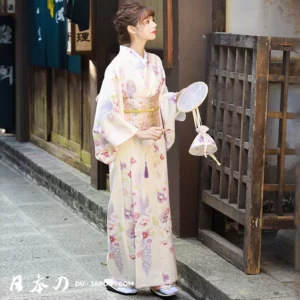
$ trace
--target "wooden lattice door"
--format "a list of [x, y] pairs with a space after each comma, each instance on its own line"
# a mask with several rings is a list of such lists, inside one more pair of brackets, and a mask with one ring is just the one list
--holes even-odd
[[[289, 228], [294, 228], [294, 216], [290, 214], [284, 214], [282, 208], [283, 192], [288, 191], [294, 191], [296, 185], [284, 183], [285, 155], [295, 155], [295, 149], [286, 149], [286, 120], [295, 118], [295, 114], [287, 112], [288, 94], [288, 87], [290, 83], [300, 83], [300, 76], [290, 75], [290, 54], [296, 44], [300, 43], [300, 39], [283, 39], [267, 37], [247, 36], [217, 33], [213, 37], [209, 83], [209, 93], [206, 118], [210, 133], [214, 138], [219, 150], [216, 155], [222, 166], [218, 166], [211, 160], [204, 160], [199, 227], [199, 239], [218, 253], [249, 274], [256, 274], [260, 271], [261, 237], [262, 229], [268, 228], [272, 229]], [[242, 249], [234, 245], [213, 231], [214, 223], [212, 215], [215, 210], [242, 225], [244, 229], [244, 245]], [[266, 149], [266, 127], [268, 118], [276, 118], [280, 119], [278, 144], [277, 148]], [[275, 112], [268, 111], [268, 102], [269, 82], [281, 82], [280, 112]], [[266, 184], [264, 175], [266, 155], [278, 155], [277, 170], [277, 184]], [[277, 191], [276, 210], [274, 214], [263, 214], [263, 205], [264, 193], [270, 191]], [[283, 59], [278, 72], [273, 73], [271, 57], [272, 50], [278, 50], [283, 51]]]

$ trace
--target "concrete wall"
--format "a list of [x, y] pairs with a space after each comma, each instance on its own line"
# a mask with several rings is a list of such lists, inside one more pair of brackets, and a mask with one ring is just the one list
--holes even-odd
[[[226, 31], [231, 33], [253, 35], [275, 36], [284, 37], [300, 37], [300, 0], [227, 0], [226, 9]], [[293, 148], [300, 144], [300, 124], [295, 120], [289, 120], [287, 124], [287, 142], [288, 148]], [[267, 125], [267, 147], [277, 148], [279, 123], [277, 119], [269, 119]], [[268, 106], [269, 111], [280, 111], [280, 100], [281, 84], [270, 84]], [[290, 85], [288, 109], [289, 112], [300, 112], [300, 85]], [[294, 168], [299, 158], [290, 156], [286, 156], [286, 175], [285, 177], [286, 183], [295, 183], [295, 177]], [[266, 170], [266, 182], [271, 183], [276, 183], [276, 172], [277, 156], [268, 156], [267, 159], [268, 168]], [[282, 59], [282, 53], [274, 52], [272, 55], [272, 61], [278, 61]], [[296, 63], [300, 65], [300, 56], [293, 53], [292, 58]]]

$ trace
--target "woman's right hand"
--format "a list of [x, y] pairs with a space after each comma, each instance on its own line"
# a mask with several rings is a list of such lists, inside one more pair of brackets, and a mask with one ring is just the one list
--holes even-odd
[[144, 140], [159, 140], [161, 137], [163, 133], [163, 130], [159, 127], [152, 127], [146, 130], [141, 130], [136, 133], [136, 136], [141, 139]]

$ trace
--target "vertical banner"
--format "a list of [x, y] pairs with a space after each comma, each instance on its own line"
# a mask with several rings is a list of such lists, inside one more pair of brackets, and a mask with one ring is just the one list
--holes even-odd
[[47, 7], [46, 20], [47, 24], [46, 37], [46, 50], [47, 66], [51, 68], [67, 69], [67, 58], [66, 47], [67, 42], [66, 38], [67, 34], [66, 27], [66, 19], [64, 15], [64, 0], [44, 0], [44, 2], [47, 1]]
[[30, 64], [35, 65], [42, 66], [46, 66], [46, 26], [47, 8], [46, 1], [42, 0], [32, 0], [27, 2], [30, 6], [29, 10], [30, 18], [29, 31], [30, 41], [30, 47], [29, 51], [30, 59]]
[[0, 16], [0, 96], [0, 128], [4, 128], [8, 132], [12, 133], [15, 129], [15, 93], [14, 72], [15, 68], [14, 59], [14, 19], [9, 16]]

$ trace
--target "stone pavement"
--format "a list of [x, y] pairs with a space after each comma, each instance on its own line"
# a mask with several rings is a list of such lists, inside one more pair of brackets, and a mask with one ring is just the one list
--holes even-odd
[[[36, 184], [0, 161], [0, 226], [1, 244], [0, 257], [1, 265], [0, 300], [12, 299], [29, 300], [41, 299], [54, 300], [99, 299], [103, 300], [128, 299], [128, 297], [108, 292], [103, 284], [103, 279], [108, 276], [105, 264], [107, 247], [105, 233], [101, 231], [92, 224], [80, 217], [58, 199]], [[139, 294], [130, 298], [137, 299], [156, 299], [147, 289], [142, 289]], [[10, 289], [14, 276], [21, 275], [23, 290], [18, 293], [17, 288], [18, 277], [12, 291]], [[194, 299], [181, 290], [178, 294], [177, 299]], [[66, 280], [59, 281], [60, 275], [68, 279], [69, 287], [64, 291]], [[42, 289], [40, 294], [36, 291], [38, 286]], [[42, 278], [37, 286], [38, 275]]]
[[[104, 191], [98, 191], [91, 187], [89, 177], [31, 143], [20, 143], [12, 136], [0, 136], [0, 162], [4, 161], [19, 172], [13, 173], [2, 166], [0, 173], [0, 191], [6, 198], [2, 197], [3, 214], [8, 210], [7, 220], [24, 230], [27, 226], [22, 226], [23, 219], [30, 218], [34, 224], [47, 223], [46, 227], [41, 229], [33, 225], [34, 229], [53, 237], [65, 253], [69, 253], [70, 259], [80, 266], [87, 263], [89, 271], [98, 272], [101, 281], [105, 275], [105, 268], [101, 264], [105, 259], [105, 251], [100, 249], [99, 242], [105, 247], [106, 243], [103, 239], [106, 226], [107, 206], [110, 195]], [[300, 300], [300, 276], [288, 265], [281, 261], [271, 259], [276, 253], [274, 245], [266, 241], [270, 250], [262, 258], [262, 270], [261, 274], [253, 276], [246, 274], [218, 255], [195, 238], [184, 239], [175, 237], [175, 248], [179, 278], [177, 284], [198, 300]], [[81, 279], [72, 279], [74, 284], [83, 281], [88, 285], [79, 290], [79, 287], [75, 287], [79, 294], [77, 298], [71, 293], [71, 299], [88, 299], [88, 297], [80, 294], [86, 291], [97, 294], [94, 290], [90, 292], [91, 286], [90, 281], [97, 282], [98, 278], [85, 280], [85, 272]], [[93, 225], [95, 238], [89, 233], [84, 235], [84, 239], [98, 240], [86, 249], [82, 241], [83, 229], [78, 229], [75, 224], [85, 224], [89, 221], [89, 228]], [[21, 218], [16, 212], [13, 218], [9, 214], [12, 203], [21, 214]], [[38, 189], [37, 201], [30, 190], [30, 185]], [[60, 206], [49, 204], [49, 200], [43, 200], [46, 196], [55, 200]], [[37, 278], [34, 270], [32, 277], [27, 280], [31, 284]], [[116, 299], [115, 295], [107, 294], [108, 298], [99, 295], [103, 299]], [[185, 294], [180, 294], [176, 299], [188, 299]], [[54, 274], [52, 277], [51, 288], [58, 275]], [[74, 272], [68, 270], [59, 273], [74, 274], [79, 270]], [[17, 299], [36, 299], [28, 292], [30, 296]], [[6, 286], [6, 293], [11, 279], [9, 274]], [[142, 292], [143, 297], [151, 297], [148, 292]], [[58, 227], [55, 223], [57, 219], [63, 223]], [[46, 190], [54, 194], [59, 198], [51, 197]], [[71, 288], [62, 295], [64, 300], [67, 292], [72, 292]], [[34, 185], [33, 181], [38, 183], [44, 190]], [[62, 299], [56, 296], [45, 299]], [[31, 242], [31, 248], [34, 243], [34, 235]], [[19, 175], [21, 173], [31, 180]], [[35, 205], [31, 205], [32, 202], [39, 202]], [[22, 192], [22, 198], [17, 196]], [[10, 230], [11, 225], [6, 225]], [[17, 261], [14, 268], [18, 267]], [[41, 276], [46, 276], [41, 271]], [[53, 221], [47, 224], [53, 217]], [[44, 196], [40, 195], [42, 190]], [[0, 278], [6, 276], [1, 274]], [[98, 249], [94, 250], [95, 245]], [[12, 266], [9, 270], [13, 270]]]

